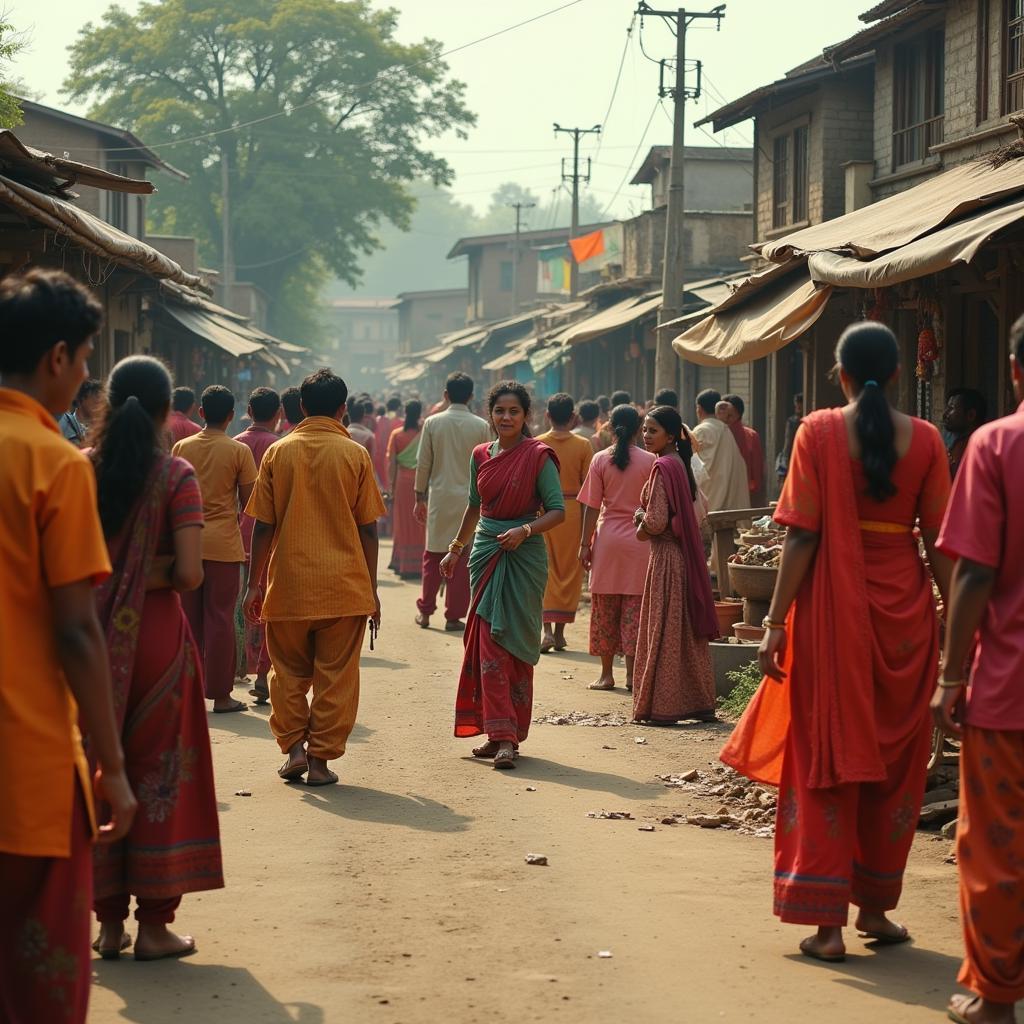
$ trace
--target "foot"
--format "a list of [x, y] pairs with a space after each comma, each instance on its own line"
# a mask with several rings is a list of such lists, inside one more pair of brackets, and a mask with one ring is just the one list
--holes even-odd
[[949, 1018], [959, 1024], [1014, 1024], [1015, 1020], [1014, 1004], [996, 1003], [973, 994], [954, 994], [950, 999], [947, 1010]]
[[246, 709], [247, 705], [241, 701], [237, 700], [232, 697], [216, 698], [213, 703], [213, 713], [230, 713], [242, 711]]
[[288, 758], [278, 770], [278, 775], [286, 781], [294, 781], [299, 779], [308, 771], [309, 765], [304, 743], [300, 740], [288, 750]]
[[415, 622], [420, 628], [425, 629], [429, 628], [430, 620], [430, 616], [420, 613], [415, 616]]
[[306, 780], [307, 786], [324, 786], [337, 784], [339, 780], [337, 774], [330, 770], [325, 759], [309, 756], [308, 761], [309, 767]]
[[269, 687], [267, 675], [257, 675], [252, 688], [248, 691], [250, 696], [256, 697], [256, 705], [266, 705], [269, 701]]
[[500, 744], [494, 741], [489, 741], [482, 745], [474, 748], [471, 751], [473, 758], [488, 759], [493, 758], [500, 749]]
[[445, 630], [448, 632], [465, 632], [465, 624], [460, 620], [447, 620], [445, 626]]
[[878, 912], [862, 909], [856, 919], [855, 926], [860, 936], [877, 942], [881, 944], [898, 944], [911, 940], [907, 928], [889, 920], [884, 912]]
[[540, 646], [540, 653], [548, 653], [555, 649], [555, 640], [553, 636], [545, 635], [542, 640]]
[[135, 944], [135, 960], [153, 960], [188, 956], [196, 952], [196, 943], [192, 936], [180, 936], [173, 932], [164, 924], [140, 924], [138, 934]]
[[826, 927], [821, 927], [816, 934], [803, 940], [799, 946], [801, 953], [811, 958], [831, 962], [840, 962], [845, 959], [845, 947], [842, 936], [842, 928]]
[[507, 742], [501, 742], [493, 761], [494, 768], [499, 769], [505, 769], [514, 768], [517, 755], [514, 744]]
[[610, 675], [602, 674], [597, 680], [588, 686], [588, 690], [602, 691], [613, 690], [615, 686], [614, 678]]
[[123, 922], [101, 922], [99, 935], [92, 945], [93, 951], [99, 953], [103, 959], [118, 959], [121, 952], [130, 947], [132, 940], [124, 929]]
[[568, 645], [563, 632], [556, 632], [554, 639], [554, 647], [555, 651], [560, 652], [567, 649]]

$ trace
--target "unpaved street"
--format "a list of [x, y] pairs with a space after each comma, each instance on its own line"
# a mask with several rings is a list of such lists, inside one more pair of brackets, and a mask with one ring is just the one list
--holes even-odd
[[[91, 1022], [259, 1024], [584, 1022], [823, 1021], [938, 1021], [960, 964], [955, 869], [944, 862], [949, 843], [919, 835], [899, 916], [917, 936], [916, 945], [873, 952], [848, 931], [849, 957], [844, 965], [815, 964], [793, 954], [804, 929], [780, 926], [771, 915], [771, 840], [658, 822], [665, 814], [695, 809], [692, 796], [663, 786], [655, 776], [709, 766], [720, 744], [724, 727], [692, 726], [670, 729], [536, 725], [516, 771], [501, 773], [469, 757], [469, 742], [452, 739], [452, 708], [462, 640], [435, 628], [426, 633], [413, 625], [415, 585], [383, 580], [384, 623], [375, 654], [365, 653], [360, 723], [338, 769], [343, 785], [316, 790], [282, 784], [274, 772], [281, 760], [266, 724], [267, 709], [211, 718], [228, 887], [221, 892], [186, 897], [176, 926], [197, 936], [199, 954], [185, 961], [150, 964], [96, 962]], [[626, 694], [590, 693], [585, 621], [569, 628], [572, 651], [543, 658], [537, 674], [535, 715], [581, 710], [626, 712]], [[586, 816], [598, 810], [629, 810], [636, 820], [602, 820]], [[529, 852], [548, 856], [547, 868], [525, 864]]]

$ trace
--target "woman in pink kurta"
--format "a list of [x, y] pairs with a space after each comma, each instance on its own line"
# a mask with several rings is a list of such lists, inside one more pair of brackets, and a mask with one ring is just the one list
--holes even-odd
[[614, 656], [624, 654], [626, 662], [626, 689], [631, 690], [641, 604], [648, 558], [648, 547], [637, 540], [632, 516], [640, 503], [640, 495], [656, 460], [654, 455], [634, 446], [641, 424], [640, 415], [632, 406], [622, 405], [613, 410], [610, 425], [616, 439], [614, 447], [600, 452], [594, 456], [578, 499], [584, 510], [583, 532], [579, 556], [585, 570], [589, 570], [592, 605], [590, 632], [590, 654], [601, 658], [601, 674], [589, 689], [612, 690], [615, 686], [613, 671]]

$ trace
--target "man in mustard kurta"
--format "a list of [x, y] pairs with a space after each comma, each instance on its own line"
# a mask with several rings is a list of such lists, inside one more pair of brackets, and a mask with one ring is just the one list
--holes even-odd
[[[306, 777], [306, 785], [330, 785], [339, 780], [327, 763], [341, 756], [356, 719], [359, 690], [359, 657], [368, 618], [379, 624], [380, 606], [377, 591], [377, 520], [385, 511], [368, 452], [351, 438], [340, 422], [348, 399], [345, 382], [325, 368], [304, 379], [300, 391], [305, 419], [266, 452], [246, 512], [256, 520], [243, 610], [250, 621], [265, 621], [270, 660], [271, 729], [287, 759], [278, 772], [288, 782]], [[260, 610], [259, 581], [269, 557], [267, 592]], [[307, 695], [312, 687], [312, 702], [307, 706]]]

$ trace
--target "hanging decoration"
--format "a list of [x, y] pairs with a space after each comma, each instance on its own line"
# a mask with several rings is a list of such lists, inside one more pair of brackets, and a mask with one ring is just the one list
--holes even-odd
[[942, 312], [932, 281], [922, 282], [918, 306], [918, 328], [916, 377], [923, 382], [930, 381], [934, 375], [936, 365], [940, 357], [943, 334], [943, 326]]
[[865, 319], [881, 322], [885, 322], [891, 309], [890, 301], [890, 297], [887, 289], [883, 288], [872, 289], [871, 296], [871, 304], [866, 310], [865, 315]]

